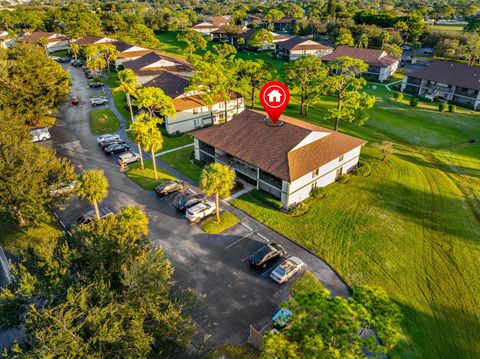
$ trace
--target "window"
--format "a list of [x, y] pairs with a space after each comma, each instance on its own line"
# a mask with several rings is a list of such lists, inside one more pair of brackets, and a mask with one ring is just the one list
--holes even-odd
[[312, 178], [314, 178], [318, 176], [319, 174], [319, 169], [315, 169], [312, 173]]
[[198, 114], [198, 108], [193, 108], [193, 114]]
[[339, 157], [339, 162], [342, 162], [344, 159], [344, 155], [343, 155]]
[[341, 167], [342, 168], [338, 168], [336, 171], [336, 179], [338, 179], [343, 173], [343, 168]]

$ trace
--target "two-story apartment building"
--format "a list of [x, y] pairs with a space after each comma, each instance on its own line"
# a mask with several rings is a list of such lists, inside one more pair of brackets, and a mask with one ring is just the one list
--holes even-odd
[[193, 74], [194, 67], [189, 63], [186, 60], [165, 55], [155, 51], [151, 51], [145, 55], [133, 60], [123, 62], [122, 64], [124, 68], [133, 70], [136, 74], [138, 83], [143, 84], [151, 80], [160, 74], [166, 71], [188, 77]]
[[381, 82], [382, 82], [392, 76], [398, 68], [399, 62], [399, 58], [396, 58], [389, 55], [383, 50], [358, 48], [343, 46], [339, 46], [330, 54], [322, 58], [322, 61], [327, 62], [334, 61], [341, 57], [349, 57], [361, 60], [368, 64], [368, 71], [363, 74], [373, 76]]
[[[231, 45], [232, 45], [238, 49], [242, 49], [247, 47], [250, 39], [257, 30], [255, 29], [245, 29], [240, 33], [231, 35], [229, 40]], [[276, 44], [280, 42], [288, 40], [290, 36], [280, 34], [272, 32], [269, 33], [272, 35], [272, 43], [264, 42], [263, 46], [257, 49], [261, 51], [268, 50], [275, 50]], [[243, 39], [242, 42], [238, 40]]]
[[58, 34], [54, 32], [34, 32], [25, 36], [19, 40], [20, 42], [31, 43], [44, 46], [41, 43], [41, 39], [45, 39], [49, 42], [46, 46], [48, 52], [53, 52], [68, 49], [69, 45], [69, 39], [65, 36], [61, 34]]
[[219, 29], [220, 27], [231, 24], [231, 16], [211, 16], [197, 22], [193, 24], [189, 29], [199, 32], [203, 35], [210, 35], [214, 31]]
[[333, 48], [312, 40], [300, 37], [293, 37], [282, 41], [280, 41], [275, 44], [275, 51], [277, 57], [292, 61], [298, 59], [299, 57], [313, 55], [317, 57], [323, 57], [333, 52]]
[[218, 162], [228, 165], [234, 169], [239, 177], [255, 185], [257, 189], [264, 191], [281, 200], [283, 207], [287, 208], [309, 197], [313, 188], [325, 186], [335, 181], [338, 177], [355, 169], [358, 164], [361, 148], [365, 144], [363, 140], [285, 116], [275, 125], [267, 118], [265, 112], [246, 110], [227, 123], [194, 131], [190, 133], [194, 138], [195, 158], [205, 163]]
[[230, 99], [226, 104], [227, 108], [225, 112], [225, 104], [223, 100], [219, 98], [214, 100], [213, 104], [209, 105], [203, 100], [200, 92], [187, 92], [186, 90], [189, 85], [189, 79], [166, 71], [144, 84], [144, 87], [157, 87], [162, 89], [166, 95], [173, 99], [173, 104], [176, 110], [176, 115], [172, 117], [167, 116], [164, 121], [165, 129], [171, 134], [178, 132], [185, 132], [206, 126], [219, 124], [230, 120], [245, 109], [245, 103], [244, 99], [239, 93], [231, 91], [230, 95]]
[[475, 66], [469, 66], [462, 64], [445, 61], [435, 61], [425, 68], [413, 71], [407, 74], [403, 79], [401, 90], [407, 92], [428, 98], [432, 100], [436, 97], [440, 97], [452, 102], [458, 103], [475, 110], [480, 109], [480, 68]]

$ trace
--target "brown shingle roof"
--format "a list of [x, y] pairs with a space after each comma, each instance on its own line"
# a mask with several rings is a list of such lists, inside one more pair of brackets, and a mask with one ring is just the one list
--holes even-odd
[[[90, 45], [94, 44], [99, 41], [105, 38], [105, 36], [87, 35], [83, 37], [76, 40], [75, 43], [79, 45], [80, 46], [86, 45]], [[112, 39], [112, 41], [108, 42], [104, 42], [107, 43], [113, 43], [116, 41]]]
[[[269, 126], [265, 124], [265, 112], [246, 110], [225, 124], [210, 127], [191, 132], [192, 136], [273, 175], [287, 181], [291, 182], [354, 149], [366, 143], [366, 141], [308, 123], [286, 116], [279, 118], [284, 122], [282, 126]], [[325, 136], [297, 149], [293, 150], [300, 142], [314, 132], [328, 133]]]
[[388, 55], [385, 51], [381, 50], [374, 49], [370, 49], [356, 48], [344, 46], [340, 46], [335, 49], [333, 53], [328, 55], [321, 58], [324, 61], [332, 61], [344, 56], [359, 59], [370, 65], [374, 66], [387, 67], [398, 61], [399, 59]]
[[[194, 70], [193, 66], [185, 60], [164, 55], [152, 50], [148, 53], [140, 58], [124, 62], [123, 64], [124, 68], [128, 68], [132, 70], [139, 75], [148, 75], [157, 74], [161, 71], [167, 70], [174, 72], [185, 72]], [[145, 69], [145, 67], [163, 59], [164, 60], [170, 61], [175, 63], [175, 65], [169, 67], [149, 68]]]
[[60, 37], [58, 37], [50, 39], [50, 37], [56, 35], [56, 33], [54, 32], [34, 32], [30, 34], [21, 39], [22, 42], [34, 43], [38, 43], [41, 38], [46, 38], [50, 42], [54, 42], [65, 41], [67, 38], [64, 36], [60, 35]]
[[472, 66], [446, 61], [435, 61], [427, 67], [406, 74], [406, 76], [411, 77], [434, 81], [442, 83], [471, 89], [480, 90], [480, 67]]
[[178, 75], [167, 72], [161, 72], [158, 76], [151, 80], [147, 82], [142, 86], [147, 87], [156, 87], [160, 88], [164, 91], [166, 95], [174, 99], [184, 94], [186, 88], [189, 84], [189, 80], [185, 78]]
[[308, 41], [312, 41], [314, 40], [311, 40], [296, 36], [280, 42], [276, 45], [280, 48], [288, 50], [324, 50], [333, 49], [330, 47], [314, 41], [314, 43], [315, 44], [302, 44]]

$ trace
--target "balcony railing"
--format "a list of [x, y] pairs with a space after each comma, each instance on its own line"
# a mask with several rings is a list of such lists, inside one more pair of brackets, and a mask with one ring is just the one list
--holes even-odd
[[255, 168], [246, 164], [242, 161], [238, 159], [227, 154], [223, 154], [225, 155], [215, 156], [218, 161], [223, 163], [227, 165], [245, 175], [253, 179], [257, 179], [257, 172]]

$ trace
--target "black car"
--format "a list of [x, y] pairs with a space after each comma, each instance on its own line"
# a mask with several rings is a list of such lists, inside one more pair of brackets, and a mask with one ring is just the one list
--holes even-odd
[[93, 82], [89, 84], [89, 87], [92, 88], [99, 88], [104, 86], [104, 84], [100, 82]]
[[249, 259], [250, 265], [256, 269], [266, 268], [267, 264], [272, 261], [286, 254], [286, 252], [284, 248], [278, 244], [274, 243], [270, 243], [258, 251], [251, 255]]
[[99, 144], [102, 149], [104, 149], [109, 146], [115, 144], [124, 144], [125, 142], [123, 139], [119, 138], [112, 138], [105, 141], [100, 142]]
[[185, 182], [178, 180], [174, 181], [167, 181], [161, 184], [155, 188], [156, 193], [160, 196], [166, 196], [172, 193], [176, 192], [181, 191], [187, 188], [187, 186]]
[[113, 144], [104, 148], [104, 151], [106, 155], [110, 155], [114, 154], [121, 153], [128, 151], [130, 148], [128, 145], [120, 143], [116, 143], [118, 144]]
[[201, 193], [200, 194], [182, 193], [177, 196], [174, 202], [175, 207], [178, 211], [183, 212], [187, 209], [199, 203], [203, 203], [205, 200], [205, 195]]

